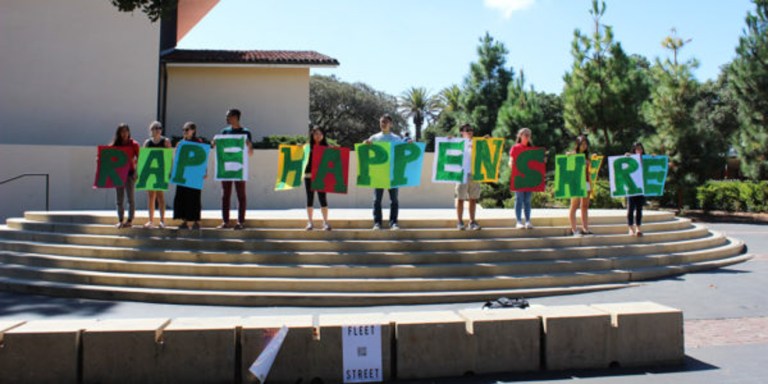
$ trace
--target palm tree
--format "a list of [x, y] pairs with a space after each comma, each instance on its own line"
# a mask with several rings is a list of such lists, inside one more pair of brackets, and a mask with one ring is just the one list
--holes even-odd
[[459, 86], [454, 84], [454, 85], [445, 88], [438, 93], [439, 105], [442, 112], [456, 112], [461, 110], [460, 101], [461, 94], [461, 90]]
[[415, 127], [415, 140], [421, 140], [421, 129], [426, 118], [434, 119], [439, 111], [439, 104], [437, 98], [430, 95], [426, 88], [420, 87], [412, 87], [404, 92], [399, 99], [399, 110], [405, 119], [411, 118]]

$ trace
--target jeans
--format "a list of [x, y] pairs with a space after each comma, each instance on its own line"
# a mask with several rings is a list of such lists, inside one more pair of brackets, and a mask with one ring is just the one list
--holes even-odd
[[230, 207], [232, 187], [234, 183], [238, 201], [238, 223], [244, 224], [247, 204], [245, 187], [246, 187], [245, 181], [222, 181], [222, 217], [224, 223], [229, 223], [230, 217]]
[[531, 206], [532, 192], [515, 192], [515, 211], [517, 223], [523, 223], [522, 218], [522, 214], [523, 208], [525, 213], [526, 222], [530, 222], [531, 210]]
[[[389, 225], [396, 224], [398, 219], [398, 209], [399, 205], [398, 198], [398, 188], [388, 189], [390, 200], [390, 212]], [[381, 224], [382, 220], [382, 201], [384, 189], [378, 188], [374, 190], [374, 210], [373, 208], [374, 223]]]
[[127, 196], [129, 207], [127, 222], [132, 222], [135, 215], [135, 194], [134, 190], [135, 180], [135, 175], [129, 175], [124, 187], [120, 188], [116, 188], [116, 203], [118, 219], [122, 224], [124, 217], [124, 210], [125, 196], [127, 192]]

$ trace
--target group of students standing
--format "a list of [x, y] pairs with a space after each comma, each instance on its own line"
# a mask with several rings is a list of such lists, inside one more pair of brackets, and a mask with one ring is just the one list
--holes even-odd
[[[116, 188], [116, 199], [118, 222], [115, 226], [122, 228], [131, 227], [135, 214], [135, 196], [134, 191], [139, 145], [131, 136], [129, 126], [120, 123], [110, 146], [128, 148], [131, 160], [127, 180], [124, 187]], [[246, 181], [222, 181], [222, 193], [221, 202], [222, 222], [217, 228], [222, 229], [231, 228], [238, 230], [245, 228], [246, 196]], [[467, 183], [457, 183], [455, 189], [457, 230], [481, 230], [476, 218], [476, 207], [481, 191], [480, 184], [469, 175]], [[182, 221], [178, 229], [200, 229], [201, 211], [201, 190], [177, 185], [173, 208], [173, 219]], [[328, 219], [329, 213], [326, 193], [311, 190], [311, 161], [305, 168], [304, 181], [306, 192], [306, 209], [308, 220], [305, 230], [313, 230], [314, 196], [318, 196], [323, 222], [323, 231], [333, 230]], [[587, 235], [592, 233], [589, 229], [589, 197], [571, 199], [569, 213], [570, 232], [574, 235]], [[515, 193], [516, 229], [532, 229], [531, 216], [532, 192], [519, 192]], [[627, 221], [630, 235], [641, 236], [642, 214], [645, 196], [627, 197]], [[250, 157], [253, 153], [251, 132], [240, 124], [241, 111], [231, 108], [226, 114], [227, 127], [222, 130], [221, 135], [245, 135]], [[380, 131], [363, 142], [367, 144], [378, 141], [395, 143], [402, 142], [412, 142], [410, 138], [397, 135], [391, 131], [393, 120], [388, 113], [379, 118]], [[160, 218], [156, 227], [165, 228], [165, 200], [163, 191], [148, 191], [148, 219], [144, 228], [155, 227], [154, 221], [155, 203], [159, 208]], [[147, 148], [171, 148], [171, 141], [162, 135], [162, 124], [156, 121], [149, 125], [150, 136], [142, 145]], [[528, 147], [533, 147], [532, 132], [529, 128], [522, 128], [517, 133], [515, 144], [510, 150], [509, 165], [512, 169], [514, 155]], [[373, 198], [373, 230], [383, 230], [382, 204], [384, 189], [376, 187]], [[388, 192], [390, 200], [389, 230], [399, 230], [398, 218], [399, 208], [398, 188], [389, 188]], [[317, 125], [309, 131], [310, 159], [315, 145], [328, 146], [325, 132]], [[194, 122], [186, 122], [183, 127], [182, 141], [200, 143], [204, 141], [197, 137], [197, 128]], [[589, 141], [585, 134], [576, 137], [574, 149], [566, 154], [583, 154], [589, 159]], [[234, 186], [238, 200], [238, 215], [236, 224], [230, 222], [231, 193]], [[471, 125], [465, 124], [460, 127], [461, 138], [467, 140], [470, 150], [474, 131]], [[588, 160], [585, 172], [587, 191], [591, 191], [590, 166]], [[644, 149], [641, 143], [635, 143], [630, 153], [643, 155]], [[465, 226], [463, 217], [464, 201], [468, 201], [469, 224]], [[577, 228], [576, 210], [581, 210], [581, 226]], [[125, 218], [125, 205], [126, 195], [129, 206], [128, 218]], [[215, 140], [210, 144], [215, 147]]]

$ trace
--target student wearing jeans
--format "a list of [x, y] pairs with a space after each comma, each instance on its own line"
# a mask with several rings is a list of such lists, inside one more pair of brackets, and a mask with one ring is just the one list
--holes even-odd
[[[232, 190], [234, 185], [238, 201], [238, 222], [232, 227], [236, 230], [243, 230], [245, 223], [245, 213], [247, 208], [246, 189], [246, 180], [240, 181], [222, 181], [222, 222], [217, 228], [221, 229], [230, 228], [230, 211]], [[251, 132], [240, 124], [241, 112], [237, 109], [231, 109], [227, 111], [226, 120], [228, 126], [221, 131], [221, 135], [242, 135], [246, 136], [246, 143], [248, 147], [248, 156], [252, 156], [253, 152]], [[214, 140], [213, 146], [216, 145]]]
[[[516, 225], [517, 229], [531, 229], [534, 227], [531, 223], [531, 209], [532, 191], [515, 191], [515, 203]], [[509, 167], [513, 168], [514, 157], [517, 153], [522, 151], [529, 147], [533, 146], [531, 139], [531, 130], [528, 128], [522, 128], [517, 132], [516, 143], [511, 149], [509, 155]], [[524, 212], [525, 221], [523, 221], [523, 214]]]
[[[117, 228], [130, 228], [135, 215], [135, 196], [134, 189], [136, 178], [136, 172], [138, 155], [140, 147], [138, 142], [131, 138], [130, 127], [123, 123], [118, 126], [110, 146], [128, 149], [129, 153], [129, 170], [127, 179], [124, 186], [116, 188], [116, 203], [118, 219]], [[124, 221], [124, 208], [126, 193], [128, 198], [129, 210], [127, 220]]]
[[[392, 122], [392, 118], [388, 113], [380, 117], [379, 123], [381, 132], [373, 135], [368, 139], [363, 142], [367, 144], [379, 141], [395, 143], [406, 142], [410, 142], [410, 139], [405, 140], [398, 135], [391, 132]], [[398, 219], [398, 211], [399, 207], [398, 194], [398, 188], [388, 188], [390, 199], [390, 212], [389, 225], [391, 230], [399, 230]], [[373, 209], [374, 223], [373, 230], [382, 230], [382, 202], [384, 189], [377, 187], [374, 191], [374, 205]]]

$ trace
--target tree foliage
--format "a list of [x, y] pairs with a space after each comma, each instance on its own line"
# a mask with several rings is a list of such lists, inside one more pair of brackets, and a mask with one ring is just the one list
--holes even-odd
[[498, 110], [507, 98], [507, 88], [514, 75], [514, 69], [505, 67], [507, 54], [509, 53], [504, 44], [493, 39], [487, 32], [480, 40], [480, 44], [477, 49], [478, 61], [471, 64], [469, 73], [464, 82], [464, 89], [461, 99], [461, 104], [475, 130], [475, 134], [482, 136], [491, 133], [496, 126]]
[[747, 14], [746, 21], [746, 27], [736, 49], [737, 56], [730, 65], [728, 69], [728, 78], [738, 104], [739, 116], [741, 124], [733, 142], [742, 161], [742, 172], [752, 178], [766, 178], [768, 174], [768, 0], [753, 0], [756, 10]]
[[177, 7], [178, 0], [111, 0], [112, 5], [116, 6], [120, 12], [134, 12], [135, 10], [139, 10], [147, 15], [147, 16], [153, 23], [161, 17]]
[[434, 150], [434, 141], [436, 137], [443, 137], [449, 135], [458, 135], [458, 129], [463, 123], [468, 121], [461, 104], [462, 89], [457, 85], [452, 85], [441, 90], [436, 97], [436, 104], [439, 111], [436, 119], [425, 129], [424, 136], [424, 140], [426, 143], [426, 151], [430, 152]]
[[420, 140], [422, 135], [421, 133], [423, 125], [426, 119], [434, 120], [437, 116], [440, 107], [438, 99], [434, 96], [430, 95], [426, 88], [420, 87], [412, 87], [404, 92], [400, 98], [398, 107], [401, 114], [405, 119], [412, 118], [415, 129], [415, 136], [416, 140]]
[[595, 134], [593, 145], [598, 152], [609, 153], [622, 149], [643, 134], [645, 130], [641, 111], [643, 102], [647, 99], [649, 92], [649, 84], [645, 70], [648, 65], [647, 60], [639, 56], [628, 56], [619, 43], [615, 41], [612, 27], [600, 23], [606, 9], [605, 3], [593, 0], [590, 12], [594, 25], [591, 37], [576, 29], [574, 35], [571, 52], [574, 60], [571, 70], [564, 76], [565, 88], [563, 93], [564, 105], [564, 117], [566, 126], [572, 134], [588, 133]]
[[339, 145], [351, 147], [379, 131], [379, 117], [388, 112], [393, 118], [393, 131], [398, 133], [404, 130], [407, 125], [404, 119], [396, 113], [397, 109], [397, 101], [395, 97], [376, 90], [366, 84], [358, 83], [353, 84], [341, 81], [333, 76], [327, 76], [313, 75], [310, 80], [310, 120], [312, 125], [318, 125], [325, 130], [327, 135], [337, 141]]

